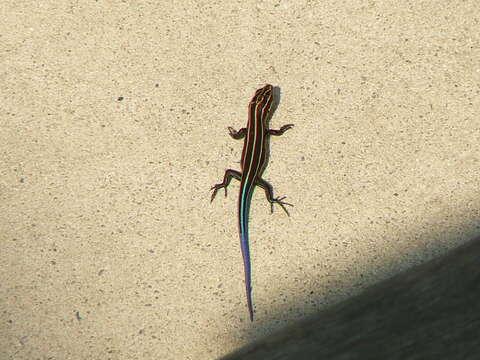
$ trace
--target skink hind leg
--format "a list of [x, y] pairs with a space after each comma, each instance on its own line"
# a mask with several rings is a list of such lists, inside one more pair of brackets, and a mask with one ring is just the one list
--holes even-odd
[[235, 170], [231, 169], [227, 169], [224, 176], [223, 182], [212, 186], [210, 190], [214, 190], [213, 191], [211, 198], [211, 202], [213, 201], [219, 189], [224, 188], [225, 190], [225, 196], [227, 196], [227, 188], [233, 178], [238, 179], [236, 180], [241, 180], [241, 173]]
[[290, 216], [288, 211], [285, 206], [285, 205], [292, 206], [294, 205], [283, 201], [286, 197], [280, 197], [274, 198], [273, 195], [273, 187], [266, 181], [262, 179], [257, 179], [256, 184], [265, 190], [266, 197], [269, 202], [270, 202], [271, 206], [271, 211], [273, 214], [273, 206], [275, 203], [280, 205], [289, 217]]
[[287, 197], [285, 196], [280, 198], [279, 197], [271, 199], [273, 200], [271, 202], [270, 200], [271, 208], [271, 213], [273, 213], [273, 204], [275, 203], [279, 204], [289, 217], [290, 215], [288, 211], [285, 206], [286, 205], [294, 207], [293, 206], [295, 205], [283, 201], [281, 201]]

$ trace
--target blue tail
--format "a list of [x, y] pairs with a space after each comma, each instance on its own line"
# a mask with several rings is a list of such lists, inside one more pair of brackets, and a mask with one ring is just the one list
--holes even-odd
[[248, 238], [248, 234], [241, 232], [240, 237], [242, 253], [244, 266], [245, 278], [245, 287], [247, 300], [247, 304], [250, 317], [250, 320], [253, 321], [253, 309], [251, 291], [251, 268], [249, 250]]
[[253, 321], [253, 308], [251, 292], [252, 291], [251, 284], [251, 268], [249, 247], [248, 226], [248, 220], [249, 206], [251, 194], [246, 194], [242, 192], [240, 197], [239, 206], [239, 228], [241, 248], [243, 260], [245, 277], [245, 286], [248, 310], [249, 312], [250, 320]]

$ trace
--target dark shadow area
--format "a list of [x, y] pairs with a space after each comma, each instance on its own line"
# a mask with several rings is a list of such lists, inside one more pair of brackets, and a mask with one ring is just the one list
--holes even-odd
[[228, 360], [239, 359], [294, 359], [298, 360], [307, 359], [387, 359], [391, 360], [440, 359], [477, 359], [480, 352], [480, 235], [474, 239], [452, 250], [447, 254], [410, 269], [368, 288], [360, 294], [330, 307], [304, 320], [289, 326], [222, 359]]

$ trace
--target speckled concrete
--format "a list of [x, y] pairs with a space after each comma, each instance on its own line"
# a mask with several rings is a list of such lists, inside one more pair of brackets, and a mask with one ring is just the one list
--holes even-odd
[[[5, 1], [0, 6], [0, 94], [1, 98], [0, 147], [0, 347], [5, 359], [213, 359], [315, 311], [361, 291], [366, 286], [447, 251], [480, 232], [480, 150], [480, 11], [475, 0], [459, 2], [333, 1], [247, 1], [107, 2], [49, 1]], [[271, 141], [271, 160], [265, 175], [277, 192], [295, 204], [289, 219], [278, 209], [273, 217], [261, 191], [254, 195], [250, 224], [256, 321], [250, 324], [246, 309], [235, 211], [238, 184], [232, 184], [228, 199], [220, 196], [210, 205], [209, 187], [220, 180], [226, 167], [238, 168], [242, 144], [228, 137], [226, 126], [241, 127], [246, 124], [246, 106], [256, 88], [268, 82], [281, 88], [281, 102], [271, 122], [273, 128], [292, 122], [296, 128]]]

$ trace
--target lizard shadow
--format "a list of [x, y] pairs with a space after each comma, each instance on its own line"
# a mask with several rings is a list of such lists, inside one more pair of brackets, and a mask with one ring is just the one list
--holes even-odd
[[[273, 86], [273, 94], [272, 92], [273, 97], [272, 106], [270, 111], [266, 119], [266, 123], [267, 129], [270, 129], [270, 122], [280, 103], [281, 97], [281, 91], [280, 87], [276, 86]], [[271, 136], [267, 136], [265, 140], [266, 142], [266, 146], [265, 161], [263, 166], [260, 170], [259, 173], [259, 177], [262, 177], [263, 174], [268, 165], [270, 156], [270, 140]]]

